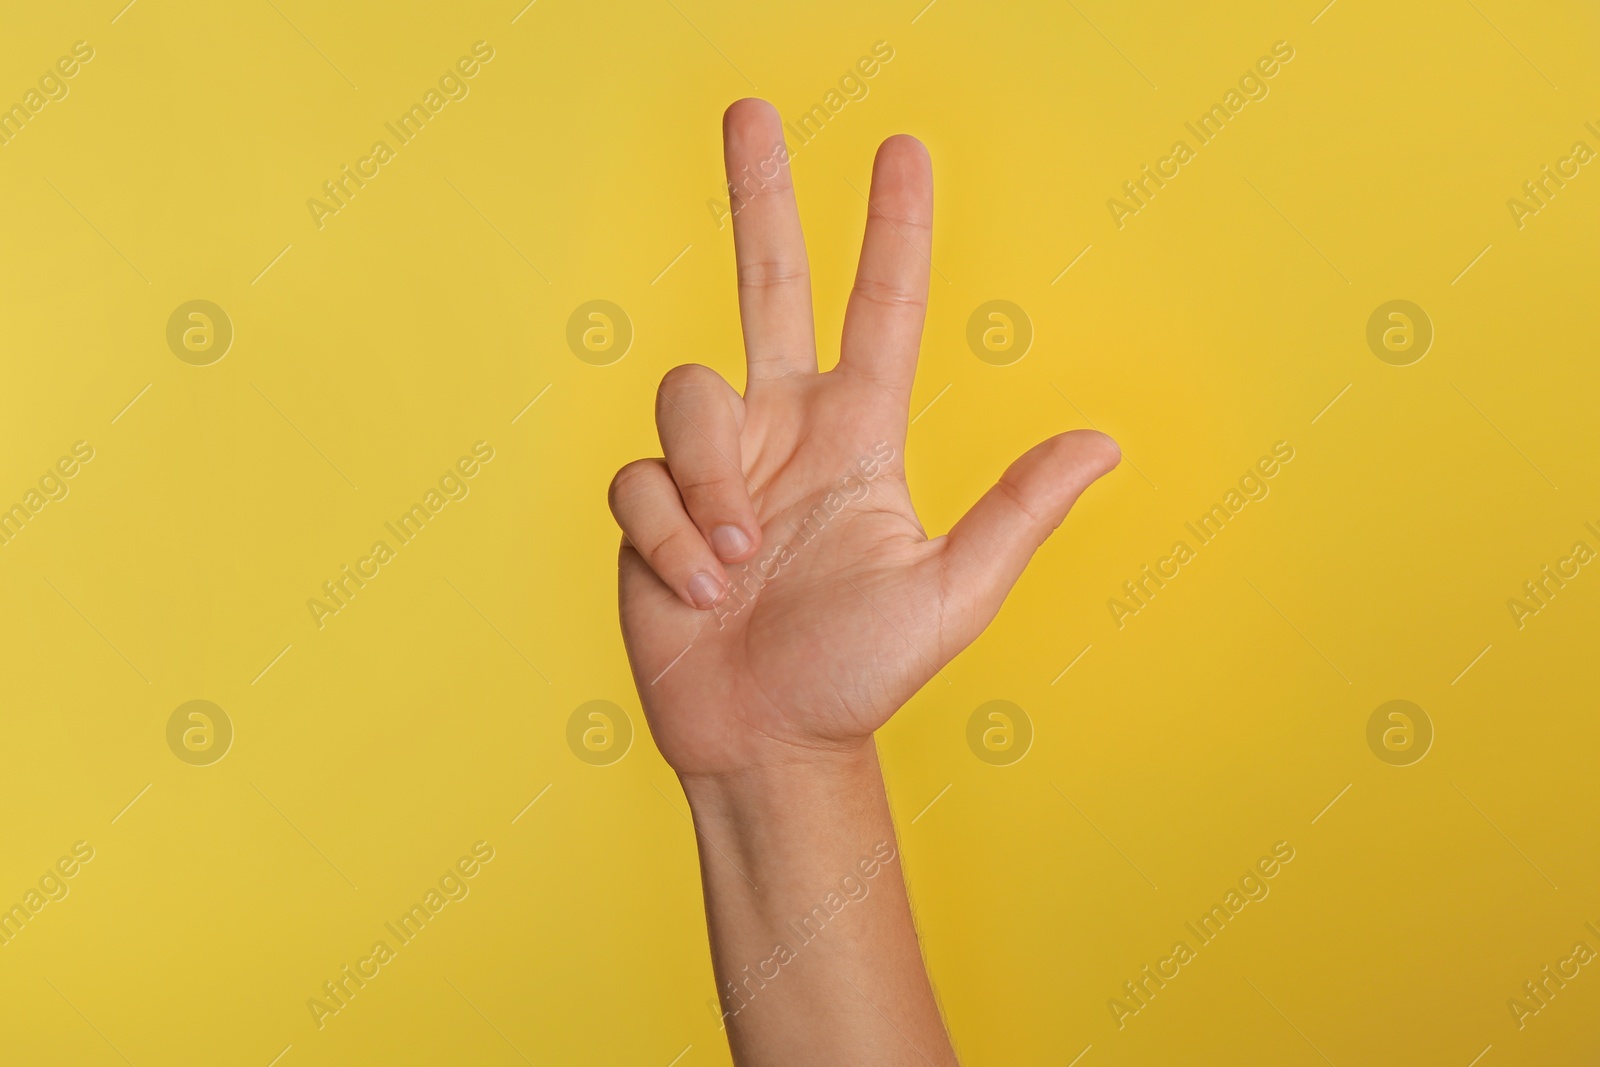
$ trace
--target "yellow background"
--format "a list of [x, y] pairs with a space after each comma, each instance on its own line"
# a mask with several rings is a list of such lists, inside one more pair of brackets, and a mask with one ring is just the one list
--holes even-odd
[[[615, 534], [603, 493], [614, 468], [655, 450], [651, 393], [669, 366], [702, 360], [742, 383], [730, 236], [706, 204], [721, 192], [720, 113], [734, 98], [759, 93], [795, 120], [881, 39], [895, 55], [795, 158], [825, 364], [842, 320], [876, 142], [904, 130], [929, 144], [938, 187], [932, 303], [906, 455], [924, 523], [943, 531], [1025, 446], [1093, 419], [1128, 457], [1051, 539], [991, 630], [895, 718], [880, 740], [928, 960], [964, 1061], [981, 1064], [1573, 1064], [1594, 1062], [1600, 968], [1587, 967], [1519, 1032], [1505, 1002], [1600, 923], [1595, 701], [1600, 575], [1591, 564], [1519, 631], [1505, 602], [1600, 523], [1594, 258], [1600, 191], [1592, 163], [1519, 231], [1505, 202], [1600, 123], [1594, 6], [1570, 2], [1115, 4], [575, 2], [342, 5], [108, 0], [11, 8], [0, 44], [0, 103], [18, 99], [79, 39], [96, 55], [0, 154], [5, 389], [0, 390], [0, 503], [11, 504], [80, 439], [96, 456], [0, 553], [5, 749], [0, 905], [16, 901], [79, 839], [96, 855], [0, 953], [0, 1061], [22, 1064], [723, 1064], [691, 836], [681, 792], [642, 728], [614, 617]], [[496, 450], [470, 488], [320, 631], [305, 604], [480, 439]], [[1120, 631], [1105, 604], [1280, 439], [1296, 450], [1270, 488]], [[469, 89], [319, 231], [305, 204], [480, 39], [496, 50]], [[496, 850], [470, 887], [320, 1031], [305, 1005], [479, 839]], [[1119, 231], [1105, 203], [1282, 39], [1296, 54], [1222, 134]], [[1280, 839], [1296, 859], [1121, 1031], [1106, 1005]], [[1364, 342], [1368, 314], [1395, 297], [1421, 304], [1437, 331], [1430, 353], [1407, 368], [1380, 363]], [[622, 704], [640, 732], [620, 763], [586, 766], [566, 746], [567, 716], [594, 698]], [[625, 359], [596, 368], [566, 348], [568, 314], [597, 297], [625, 307], [637, 334]], [[1026, 359], [994, 368], [967, 349], [966, 318], [991, 298], [1023, 306], [1037, 334]], [[1386, 766], [1366, 746], [1368, 715], [1397, 697], [1425, 708], [1437, 737], [1421, 763]], [[190, 367], [166, 347], [167, 316], [197, 297], [224, 307], [237, 335], [220, 363]], [[189, 767], [166, 747], [167, 717], [192, 698], [225, 708], [237, 735], [220, 763]], [[966, 747], [967, 716], [992, 698], [1023, 706], [1036, 736], [1020, 763], [990, 767]]]

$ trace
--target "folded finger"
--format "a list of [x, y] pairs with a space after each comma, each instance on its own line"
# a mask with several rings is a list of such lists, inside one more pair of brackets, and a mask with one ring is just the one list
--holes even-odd
[[632, 462], [617, 472], [609, 491], [610, 508], [625, 536], [659, 578], [690, 606], [705, 611], [726, 598], [728, 583], [725, 571], [685, 509], [674, 479], [663, 460], [649, 459]]
[[688, 364], [669, 370], [658, 390], [656, 413], [658, 430], [667, 463], [689, 516], [722, 562], [739, 562], [749, 557], [759, 546], [761, 531], [753, 509], [741, 461], [740, 440], [743, 400], [718, 373], [702, 365]]

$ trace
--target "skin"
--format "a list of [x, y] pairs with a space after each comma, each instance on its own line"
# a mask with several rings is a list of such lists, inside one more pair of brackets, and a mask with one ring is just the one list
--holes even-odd
[[[631, 462], [613, 480], [609, 501], [625, 537], [618, 562], [622, 636], [657, 748], [679, 775], [696, 824], [713, 960], [734, 1060], [741, 1065], [952, 1064], [957, 1061], [926, 975], [902, 876], [872, 733], [989, 624], [1029, 560], [1087, 486], [1116, 466], [1121, 454], [1109, 437], [1084, 429], [1060, 434], [1026, 452], [947, 534], [929, 539], [914, 511], [903, 473], [905, 435], [931, 271], [932, 173], [924, 145], [904, 134], [884, 141], [875, 160], [864, 240], [835, 368], [818, 373], [807, 260], [778, 114], [768, 103], [737, 101], [724, 116], [725, 161], [730, 188], [747, 377], [744, 395], [703, 365], [678, 366], [664, 376], [655, 413], [665, 458]], [[822, 932], [790, 925], [822, 904]]]

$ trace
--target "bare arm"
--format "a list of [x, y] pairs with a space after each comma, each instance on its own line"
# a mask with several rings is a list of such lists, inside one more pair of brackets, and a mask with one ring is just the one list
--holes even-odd
[[803, 1064], [948, 1065], [956, 1063], [923, 964], [902, 877], [897, 845], [874, 747], [870, 741], [855, 752], [810, 764], [723, 778], [685, 781], [697, 827], [713, 958], [729, 1041], [738, 1064]]

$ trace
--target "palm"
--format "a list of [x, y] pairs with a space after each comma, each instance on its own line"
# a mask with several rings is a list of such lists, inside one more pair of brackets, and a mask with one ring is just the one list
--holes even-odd
[[[1032, 450], [947, 536], [928, 540], [915, 514], [904, 479], [903, 454], [908, 402], [921, 331], [930, 257], [931, 178], [924, 149], [909, 137], [886, 141], [875, 166], [866, 237], [837, 369], [817, 374], [805, 257], [786, 166], [746, 178], [781, 142], [775, 112], [755, 100], [731, 107], [726, 122], [728, 172], [741, 206], [734, 219], [750, 380], [743, 398], [703, 366], [678, 367], [662, 384], [656, 416], [668, 459], [630, 464], [613, 484], [612, 503], [627, 536], [619, 562], [622, 630], [651, 730], [664, 756], [681, 773], [723, 773], [820, 748], [848, 745], [873, 731], [986, 626], [1030, 555], [1086, 485], [1116, 463], [1115, 447], [1098, 434], [1063, 434]], [[694, 606], [694, 574], [710, 574], [726, 591], [715, 607]], [[733, 552], [717, 533], [740, 528], [754, 544]]]
[[[733, 588], [727, 600], [709, 613], [689, 607], [668, 589], [635, 551], [623, 554], [621, 597], [623, 630], [657, 744], [674, 765], [696, 756], [735, 760], [744, 754], [751, 733], [799, 743], [842, 740], [872, 731], [932, 674], [937, 645], [938, 589], [936, 573], [925, 564], [938, 556], [917, 522], [901, 475], [899, 431], [854, 420], [847, 384], [824, 376], [787, 384], [771, 405], [761, 396], [748, 404], [741, 442], [755, 515], [763, 534], [761, 548], [750, 561], [726, 567]], [[858, 459], [873, 462], [885, 441], [894, 451], [869, 482], [859, 470]]]

